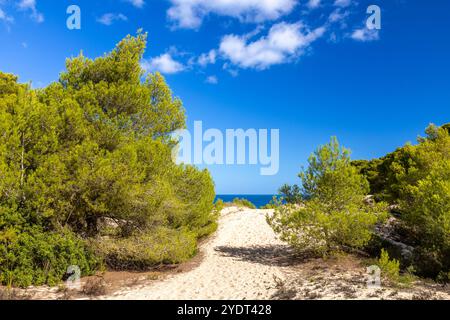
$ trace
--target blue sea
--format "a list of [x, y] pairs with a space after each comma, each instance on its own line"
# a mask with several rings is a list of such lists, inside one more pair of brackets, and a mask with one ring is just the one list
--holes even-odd
[[226, 194], [228, 195], [217, 195], [215, 201], [219, 199], [221, 199], [225, 202], [232, 202], [233, 199], [238, 198], [243, 198], [248, 200], [254, 204], [255, 206], [259, 208], [268, 204], [269, 204], [273, 197], [278, 195], [232, 195]]

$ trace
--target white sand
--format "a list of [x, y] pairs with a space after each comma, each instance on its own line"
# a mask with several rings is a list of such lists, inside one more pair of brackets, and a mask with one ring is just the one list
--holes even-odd
[[321, 259], [303, 260], [294, 257], [290, 247], [278, 240], [265, 219], [270, 210], [256, 210], [232, 208], [226, 208], [222, 213], [217, 233], [200, 248], [204, 256], [199, 266], [187, 272], [172, 275], [167, 278], [141, 286], [119, 291], [102, 299], [167, 299], [172, 300], [185, 299], [189, 300], [204, 299], [234, 299], [239, 300], [262, 299], [450, 299], [449, 289], [437, 285], [419, 282], [407, 287], [391, 287], [384, 283], [380, 289], [367, 288], [366, 266], [357, 258], [350, 256], [325, 261]]
[[[293, 256], [292, 250], [285, 244], [278, 240], [264, 218], [271, 210], [256, 210], [232, 208], [225, 208], [219, 222], [219, 229], [209, 240], [201, 245], [201, 259], [194, 260], [195, 267], [178, 273], [170, 273], [158, 279], [147, 279], [143, 273], [144, 280], [135, 284], [118, 284], [119, 291], [109, 290], [107, 296], [97, 297], [93, 296], [84, 298], [98, 299], [122, 299], [153, 300], [164, 299], [173, 300], [184, 299], [188, 300], [205, 299], [243, 300], [254, 299], [260, 300], [273, 299], [450, 299], [450, 288], [440, 286], [434, 283], [421, 281], [406, 287], [392, 287], [383, 281], [381, 288], [373, 289], [367, 287], [366, 264], [359, 258], [351, 255], [328, 259], [303, 259]], [[41, 287], [26, 291], [34, 299], [61, 299], [82, 298], [83, 295], [65, 297], [57, 288]]]
[[287, 247], [277, 239], [265, 220], [266, 210], [251, 210], [239, 211], [235, 208], [226, 208], [219, 222], [219, 228], [216, 235], [201, 247], [204, 258], [199, 267], [185, 273], [176, 274], [165, 279], [137, 289], [118, 291], [114, 295], [104, 298], [127, 299], [260, 299], [268, 299], [276, 292], [276, 282], [273, 276], [283, 279], [284, 275], [283, 268], [270, 262], [274, 250], [282, 253]]

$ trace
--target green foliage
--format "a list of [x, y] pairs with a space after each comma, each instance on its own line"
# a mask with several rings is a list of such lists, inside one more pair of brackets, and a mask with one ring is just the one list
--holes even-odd
[[[175, 172], [173, 183], [174, 185], [174, 191], [173, 196], [181, 206], [179, 208], [178, 215], [174, 216], [169, 213], [169, 219], [170, 225], [176, 228], [187, 226], [191, 230], [206, 236], [209, 233], [201, 230], [205, 227], [208, 228], [209, 224], [214, 224], [217, 219], [217, 215], [213, 212], [215, 195], [214, 188], [214, 184], [209, 172], [206, 170], [200, 171], [191, 166], [179, 166]], [[177, 213], [177, 210], [172, 211]]]
[[350, 163], [349, 151], [339, 146], [337, 139], [333, 138], [330, 143], [319, 148], [309, 159], [309, 167], [300, 174], [303, 186], [303, 192], [308, 199], [303, 206], [288, 205], [278, 207], [273, 215], [267, 217], [268, 222], [279, 236], [297, 249], [325, 253], [330, 251], [354, 248], [360, 248], [367, 244], [371, 238], [375, 224], [386, 217], [385, 204], [366, 205], [363, 200], [368, 191], [368, 183]]
[[423, 138], [419, 137], [419, 144], [415, 146], [408, 144], [381, 158], [369, 161], [361, 160], [353, 161], [352, 164], [366, 177], [370, 184], [370, 193], [375, 195], [380, 199], [393, 203], [397, 203], [404, 195], [404, 191], [410, 185], [416, 185], [418, 181], [428, 175], [433, 165], [433, 163], [441, 159], [450, 159], [450, 146], [449, 125], [445, 125], [440, 128], [432, 124], [426, 130], [427, 137]]
[[285, 184], [279, 190], [279, 192], [286, 203], [293, 204], [300, 203], [302, 200], [301, 190], [299, 186], [297, 185], [292, 185], [292, 186]]
[[396, 259], [391, 260], [387, 251], [383, 249], [382, 248], [380, 257], [378, 260], [378, 265], [381, 270], [382, 274], [382, 276], [395, 283], [399, 282], [400, 278], [400, 263], [398, 260], [394, 260]]
[[251, 202], [247, 199], [241, 198], [234, 198], [231, 204], [234, 206], [243, 207], [252, 209], [256, 209], [256, 206]]
[[214, 204], [214, 210], [218, 212], [220, 212], [225, 206], [225, 204], [223, 200], [221, 199], [217, 199], [217, 200]]
[[301, 251], [308, 251], [325, 254], [331, 251], [335, 251], [362, 248], [371, 240], [375, 224], [386, 218], [385, 207], [382, 203], [374, 206], [369, 206], [362, 204], [348, 204], [341, 210], [326, 211], [327, 209], [323, 204], [316, 200], [309, 200], [304, 207], [299, 208], [288, 205], [277, 207], [274, 214], [267, 217], [268, 222], [281, 239]]
[[443, 129], [446, 130], [449, 135], [450, 133], [450, 123], [449, 123], [447, 124], [446, 124], [440, 127]]
[[8, 229], [0, 233], [0, 283], [11, 285], [26, 287], [32, 285], [40, 285], [44, 284], [55, 285], [59, 283], [66, 272], [68, 266], [73, 265], [79, 266], [83, 275], [91, 275], [100, 262], [86, 245], [84, 241], [75, 236], [69, 230], [64, 230], [58, 233], [41, 230], [37, 227], [27, 229], [22, 232], [17, 232], [12, 229]]
[[403, 241], [415, 247], [413, 261], [416, 272], [424, 276], [445, 278], [450, 270], [450, 146], [449, 124], [439, 127], [431, 124], [426, 130], [426, 137], [419, 137], [417, 146], [407, 145], [399, 149], [383, 158], [368, 162], [360, 161], [353, 164], [369, 179], [371, 186], [371, 192], [378, 194], [378, 197], [399, 205], [399, 217], [403, 224]]
[[337, 138], [333, 137], [330, 143], [321, 147], [311, 155], [308, 161], [309, 165], [307, 169], [300, 173], [299, 176], [301, 178], [304, 192], [303, 193], [306, 199], [317, 199], [331, 209], [339, 209], [349, 203], [357, 203], [369, 192], [369, 186], [367, 180], [361, 175], [357, 171], [350, 163], [350, 150], [340, 147]]
[[[176, 165], [172, 160], [172, 149], [176, 143], [172, 138], [173, 130], [185, 128], [185, 114], [180, 100], [175, 98], [160, 73], [145, 76], [140, 64], [146, 45], [146, 35], [140, 32], [134, 37], [128, 36], [118, 44], [112, 52], [94, 60], [81, 56], [66, 61], [66, 71], [61, 74], [59, 81], [51, 84], [45, 89], [33, 90], [26, 85], [18, 84], [15, 76], [0, 72], [0, 234], [7, 234], [12, 228], [23, 240], [28, 229], [37, 230], [36, 234], [52, 235], [76, 233], [84, 238], [94, 238], [101, 233], [100, 221], [109, 219], [117, 223], [116, 234], [126, 239], [135, 239], [135, 234], [145, 234], [157, 228], [167, 228], [181, 233], [188, 232], [200, 237], [215, 231], [217, 216], [213, 211], [214, 185], [209, 173], [190, 166]], [[20, 255], [20, 249], [28, 259], [33, 259], [34, 251], [28, 251], [22, 246], [17, 246], [14, 253]], [[41, 283], [43, 279], [32, 276], [30, 282]], [[14, 284], [22, 285], [19, 278], [15, 277]], [[53, 283], [53, 278], [48, 277], [47, 283]], [[5, 244], [0, 244], [0, 251], [4, 250]], [[160, 237], [160, 241], [166, 241], [168, 237]], [[7, 282], [5, 277], [0, 282]]]
[[416, 256], [416, 268], [418, 272], [424, 275], [436, 277], [440, 273], [450, 273], [450, 161], [446, 160], [441, 160], [434, 163], [434, 167], [426, 177], [418, 181], [417, 185], [409, 185], [405, 191], [405, 197], [401, 199], [401, 205], [403, 213], [402, 219], [406, 224], [414, 243], [419, 247]]
[[167, 228], [158, 228], [149, 232], [134, 235], [133, 237], [102, 240], [96, 241], [93, 245], [98, 255], [103, 258], [108, 267], [114, 270], [144, 270], [162, 264], [174, 264], [186, 261], [196, 253], [196, 235], [192, 232], [180, 230], [175, 230]]
[[270, 202], [267, 204], [261, 207], [261, 209], [275, 209], [280, 206], [283, 205], [283, 199], [278, 198], [277, 196], [273, 196]]

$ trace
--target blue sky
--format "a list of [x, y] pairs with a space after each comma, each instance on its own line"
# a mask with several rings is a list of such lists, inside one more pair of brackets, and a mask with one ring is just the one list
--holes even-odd
[[[34, 86], [44, 86], [57, 79], [64, 66], [65, 58], [76, 55], [81, 51], [93, 58], [111, 50], [121, 38], [142, 28], [149, 33], [149, 42], [143, 65], [150, 71], [158, 70], [164, 73], [174, 93], [182, 99], [188, 115], [188, 127], [192, 128], [194, 121], [201, 120], [205, 128], [231, 129], [235, 128], [280, 129], [280, 170], [276, 176], [260, 176], [258, 166], [210, 166], [219, 193], [246, 194], [274, 193], [282, 183], [298, 183], [297, 174], [311, 152], [335, 134], [342, 144], [352, 149], [354, 159], [368, 159], [381, 156], [416, 138], [430, 122], [442, 124], [450, 121], [450, 41], [450, 2], [438, 0], [425, 1], [409, 0], [376, 1], [354, 0], [145, 0], [0, 0], [0, 70], [17, 74], [23, 82], [32, 81]], [[377, 4], [382, 10], [381, 30], [366, 30], [367, 6]], [[73, 4], [79, 5], [82, 15], [81, 31], [66, 29], [67, 7]]]

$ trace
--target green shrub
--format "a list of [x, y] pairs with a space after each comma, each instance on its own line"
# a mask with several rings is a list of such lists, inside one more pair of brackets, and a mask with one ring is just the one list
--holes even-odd
[[191, 232], [180, 230], [174, 230], [166, 228], [159, 228], [146, 233], [139, 234], [126, 238], [97, 240], [93, 245], [96, 249], [98, 255], [104, 258], [104, 260], [108, 267], [115, 270], [145, 270], [163, 264], [174, 264], [184, 262], [193, 256], [196, 252], [196, 235]]
[[421, 180], [415, 185], [408, 186], [407, 191], [407, 196], [401, 200], [401, 206], [404, 213], [402, 217], [415, 244], [418, 248], [415, 251], [415, 262], [417, 273], [430, 277], [435, 277], [441, 274], [446, 274], [450, 272], [450, 161], [442, 160], [435, 163], [433, 168], [428, 176]]
[[398, 203], [405, 195], [404, 193], [408, 186], [416, 185], [418, 181], [426, 177], [436, 161], [445, 160], [450, 161], [450, 140], [449, 129], [450, 125], [446, 125], [439, 127], [432, 124], [426, 130], [426, 138], [419, 137], [417, 145], [408, 144], [381, 158], [369, 161], [361, 160], [353, 161], [352, 164], [366, 177], [370, 184], [370, 193], [374, 195], [378, 198], [393, 203]]
[[393, 203], [399, 204], [398, 210], [402, 228], [402, 237], [401, 241], [414, 247], [414, 253], [412, 259], [413, 266], [419, 276], [434, 277], [450, 272], [450, 242], [448, 238], [450, 231], [449, 221], [450, 214], [450, 136], [446, 126], [440, 128], [431, 124], [426, 130], [426, 137], [418, 139], [418, 145], [407, 145], [380, 160], [373, 171], [377, 173], [372, 175], [377, 179], [371, 181], [372, 187], [381, 192], [382, 196]]
[[214, 204], [214, 210], [218, 212], [222, 211], [225, 206], [225, 204], [223, 200], [221, 199], [217, 199], [217, 200]]
[[251, 202], [247, 199], [243, 198], [236, 198], [232, 200], [232, 205], [240, 207], [243, 207], [252, 209], [256, 209], [256, 206]]
[[382, 274], [382, 276], [386, 278], [390, 281], [394, 283], [395, 283], [399, 282], [400, 278], [400, 263], [399, 261], [394, 259], [390, 260], [389, 254], [386, 250], [382, 249], [381, 252], [380, 258], [378, 260], [378, 265], [381, 270]]
[[[172, 160], [172, 151], [178, 142], [173, 139], [173, 131], [185, 128], [185, 112], [181, 100], [174, 96], [160, 73], [146, 75], [140, 64], [146, 47], [147, 35], [139, 31], [135, 37], [128, 36], [120, 42], [112, 52], [93, 60], [80, 55], [66, 61], [66, 69], [57, 81], [42, 89], [34, 90], [30, 86], [17, 83], [17, 77], [0, 72], [0, 238], [0, 258], [1, 282], [21, 285], [57, 282], [69, 262], [78, 261], [85, 274], [91, 272], [90, 256], [72, 234], [76, 234], [86, 240], [93, 239], [105, 234], [116, 235], [125, 248], [133, 248], [133, 240], [142, 249], [142, 242], [148, 241], [157, 250], [154, 256], [142, 257], [143, 264], [181, 261], [192, 254], [196, 239], [215, 231], [218, 214], [213, 211], [215, 192], [211, 176], [207, 170], [201, 171], [192, 166], [176, 165]], [[136, 233], [147, 235], [155, 230], [167, 230], [158, 237], [142, 236], [137, 238]], [[108, 230], [101, 230], [104, 220], [113, 222]], [[161, 254], [167, 246], [168, 253]], [[158, 240], [163, 247], [158, 248]]]
[[442, 283], [446, 284], [446, 283], [450, 282], [450, 272], [448, 272], [440, 271], [437, 277], [436, 276], [436, 281]]
[[291, 204], [296, 204], [301, 203], [301, 202], [303, 198], [301, 194], [301, 188], [297, 185], [292, 185], [292, 186], [285, 184], [279, 189], [279, 193], [280, 193], [284, 202]]
[[274, 214], [267, 217], [267, 221], [282, 240], [287, 242], [295, 248], [301, 251], [309, 251], [324, 254], [334, 251], [363, 248], [371, 240], [375, 224], [384, 219], [386, 215], [384, 205], [369, 206], [362, 204], [350, 204], [341, 210], [328, 211], [327, 207], [317, 200], [311, 200], [306, 202], [305, 206], [300, 208], [287, 205], [277, 207]]
[[197, 239], [200, 239], [208, 236], [217, 231], [218, 227], [218, 222], [212, 221], [210, 223], [200, 228], [195, 229], [195, 234]]
[[299, 175], [302, 180], [303, 190], [306, 200], [303, 208], [288, 204], [277, 208], [274, 214], [267, 217], [267, 221], [280, 236], [282, 240], [286, 241], [299, 250], [305, 250], [326, 253], [331, 251], [361, 248], [369, 242], [372, 236], [375, 224], [381, 221], [387, 216], [385, 203], [366, 205], [363, 200], [368, 190], [368, 183], [350, 163], [349, 151], [344, 148], [340, 148], [337, 139], [333, 138], [330, 143], [319, 148], [309, 159], [309, 167]]
[[214, 225], [217, 219], [217, 213], [214, 212], [214, 201], [215, 197], [214, 184], [210, 173], [206, 170], [200, 171], [191, 166], [179, 166], [175, 172], [173, 179], [174, 188], [172, 198], [175, 198], [179, 203], [178, 210], [172, 210], [172, 212], [168, 212], [170, 225], [174, 228], [187, 227], [193, 232], [206, 235], [205, 230], [211, 228], [210, 225]]
[[[407, 145], [382, 158], [369, 161], [357, 161], [352, 163], [370, 181], [371, 191], [380, 199], [384, 199], [397, 206], [396, 210], [401, 223], [401, 241], [414, 247], [412, 263], [418, 275], [442, 279], [446, 279], [450, 268], [450, 243], [449, 239], [450, 229], [449, 225], [450, 215], [450, 145], [449, 124], [439, 127], [432, 124], [426, 130], [426, 137], [419, 137], [417, 145]], [[403, 264], [408, 264], [412, 261], [402, 261]]]
[[275, 209], [283, 204], [283, 200], [278, 198], [277, 196], [273, 196], [270, 202], [267, 204], [261, 207], [261, 209]]
[[26, 287], [32, 285], [56, 285], [60, 283], [69, 266], [74, 265], [79, 266], [83, 275], [90, 275], [99, 267], [100, 262], [86, 245], [86, 243], [67, 230], [65, 230], [59, 233], [44, 231], [38, 228], [33, 228], [17, 232], [10, 229], [4, 232], [0, 233], [0, 284], [11, 286], [15, 286]]

